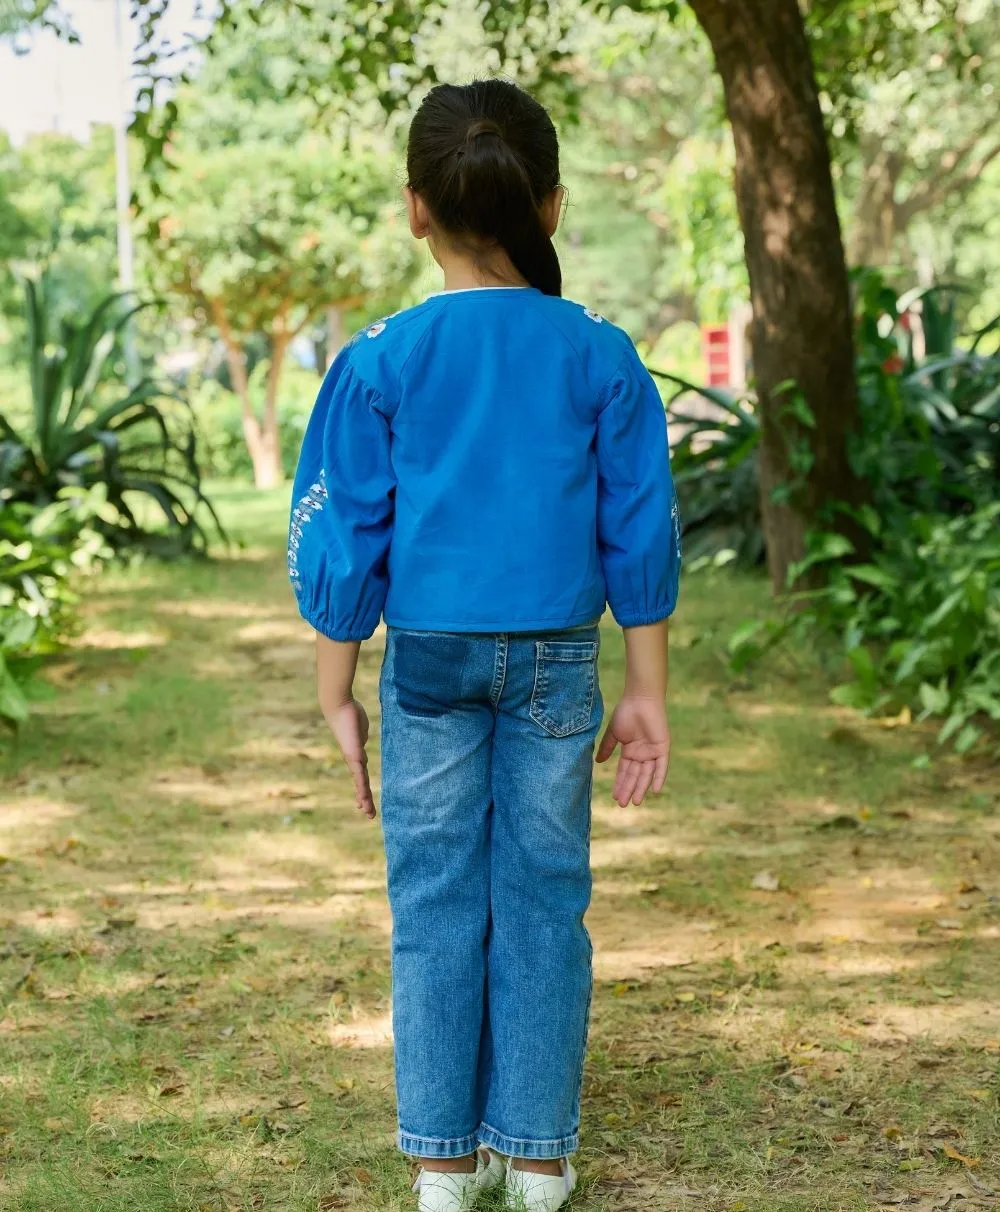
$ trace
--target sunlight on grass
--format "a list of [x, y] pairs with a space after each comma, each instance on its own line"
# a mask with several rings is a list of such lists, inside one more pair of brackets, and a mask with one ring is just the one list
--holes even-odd
[[[380, 833], [351, 808], [350, 783], [314, 706], [310, 634], [296, 618], [282, 563], [287, 494], [226, 487], [220, 499], [237, 545], [216, 563], [147, 564], [103, 577], [87, 603], [87, 644], [46, 667], [57, 693], [5, 755], [0, 834], [0, 1207], [16, 1212], [316, 1211], [324, 1205], [370, 1212], [410, 1210], [409, 1167], [394, 1155], [388, 932]], [[666, 796], [624, 811], [610, 803], [611, 772], [601, 767], [595, 781], [593, 934], [596, 977], [576, 1212], [827, 1212], [940, 1204], [966, 1175], [941, 1143], [979, 1161], [974, 1175], [996, 1190], [1000, 1065], [1000, 788], [994, 772], [950, 759], [922, 772], [911, 765], [925, 741], [911, 729], [886, 729], [828, 706], [824, 676], [805, 653], [752, 679], [729, 677], [718, 650], [728, 628], [765, 608], [767, 587], [753, 579], [717, 575], [687, 580], [674, 655], [674, 762]], [[601, 665], [606, 698], [611, 702], [622, 679], [621, 635], [607, 627]], [[379, 643], [362, 657], [358, 692], [375, 707]], [[949, 1210], [978, 1207], [968, 1182]]]

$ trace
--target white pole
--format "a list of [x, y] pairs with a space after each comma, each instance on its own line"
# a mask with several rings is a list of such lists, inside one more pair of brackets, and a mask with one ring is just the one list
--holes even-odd
[[[131, 47], [126, 47], [123, 35], [123, 0], [114, 0], [114, 16], [118, 82], [118, 102], [114, 127], [115, 145], [118, 276], [120, 290], [131, 292], [134, 288], [134, 249], [132, 235], [130, 209], [131, 192], [129, 174], [127, 135], [130, 113], [129, 87], [131, 70]], [[131, 324], [124, 333], [126, 362], [129, 379], [134, 381], [139, 373]]]

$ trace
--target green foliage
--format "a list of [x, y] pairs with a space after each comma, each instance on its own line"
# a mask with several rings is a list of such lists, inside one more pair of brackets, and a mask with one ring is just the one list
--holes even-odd
[[8, 356], [18, 363], [23, 357], [25, 333], [20, 277], [43, 269], [52, 286], [54, 321], [94, 307], [113, 288], [116, 255], [113, 135], [110, 127], [96, 127], [86, 143], [58, 133], [36, 134], [14, 149], [0, 133], [0, 330]]
[[[240, 399], [215, 379], [203, 379], [191, 392], [190, 401], [198, 436], [198, 446], [202, 468], [206, 475], [216, 478], [253, 481], [253, 468], [244, 437]], [[285, 474], [290, 476], [294, 471], [308, 419], [314, 404], [320, 381], [314, 371], [290, 365], [283, 374], [276, 409], [280, 440], [281, 460]], [[260, 409], [265, 393], [269, 364], [266, 360], [257, 364], [249, 378], [250, 397], [255, 410]]]
[[[121, 333], [139, 309], [123, 295], [110, 295], [80, 324], [65, 318], [55, 326], [50, 284], [45, 280], [25, 283], [32, 413], [28, 423], [18, 426], [0, 412], [0, 436], [3, 440], [4, 491], [6, 500], [42, 506], [57, 500], [66, 485], [89, 489], [98, 484], [105, 486], [109, 508], [101, 517], [100, 528], [115, 547], [142, 545], [173, 551], [204, 547], [207, 536], [196, 513], [200, 506], [214, 517], [201, 488], [194, 435], [183, 404], [145, 376], [130, 387], [117, 382], [115, 359]], [[149, 529], [140, 498], [158, 508], [168, 533]]]
[[70, 574], [91, 570], [111, 553], [103, 537], [93, 526], [94, 520], [109, 512], [106, 495], [100, 486], [87, 492], [65, 489], [58, 500], [40, 509], [24, 503], [10, 503], [6, 478], [11, 466], [11, 452], [7, 444], [0, 444], [0, 723], [20, 725], [29, 714], [28, 691], [36, 656], [55, 647], [71, 621], [75, 596], [69, 585]]
[[[753, 567], [764, 559], [764, 541], [760, 516], [756, 453], [759, 442], [759, 422], [750, 400], [716, 388], [700, 388], [669, 373], [653, 369], [653, 374], [676, 388], [666, 407], [675, 438], [672, 450], [672, 465], [684, 529], [685, 554], [690, 560], [723, 553], [743, 567]], [[698, 401], [707, 407], [696, 408]]]
[[836, 534], [812, 535], [806, 559], [790, 573], [796, 579], [808, 567], [821, 566], [827, 575], [823, 589], [791, 599], [789, 613], [783, 623], [747, 623], [729, 641], [733, 667], [742, 669], [791, 636], [808, 637], [815, 633], [839, 636], [850, 677], [831, 693], [835, 703], [868, 712], [912, 712], [942, 720], [937, 739], [964, 754], [983, 740], [985, 719], [1000, 725], [1000, 503], [993, 503], [956, 518], [916, 514], [909, 528], [872, 534], [876, 549], [869, 563], [850, 563], [855, 550], [847, 540]]

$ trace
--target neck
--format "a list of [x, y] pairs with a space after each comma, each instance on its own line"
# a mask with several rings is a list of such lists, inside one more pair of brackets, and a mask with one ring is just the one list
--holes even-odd
[[443, 271], [445, 291], [474, 289], [483, 287], [524, 286], [530, 285], [517, 271], [504, 251], [499, 249], [495, 255], [475, 260], [452, 249], [435, 249], [435, 258]]

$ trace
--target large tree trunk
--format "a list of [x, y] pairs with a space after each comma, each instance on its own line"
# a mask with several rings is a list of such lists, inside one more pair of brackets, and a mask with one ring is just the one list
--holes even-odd
[[[846, 267], [833, 187], [828, 148], [802, 16], [795, 0], [690, 0], [696, 16], [709, 37], [723, 84], [736, 150], [735, 186], [751, 287], [753, 364], [759, 397], [762, 435], [760, 457], [761, 503], [771, 579], [777, 593], [786, 589], [789, 566], [803, 555], [805, 535], [832, 501], [859, 502], [864, 488], [855, 478], [847, 458], [847, 439], [858, 420], [858, 397], [854, 372], [851, 311]], [[794, 419], [789, 410], [794, 392], [778, 389], [792, 379], [815, 420], [815, 428]]]
[[[213, 319], [222, 339], [233, 387], [241, 402], [243, 432], [253, 470], [255, 488], [262, 490], [275, 487], [282, 482], [283, 476], [275, 403], [277, 386], [277, 377], [280, 373], [280, 361], [275, 375], [273, 356], [268, 378], [268, 396], [270, 404], [266, 402], [263, 424], [254, 411], [251, 399], [243, 349], [231, 328], [222, 305], [213, 299], [210, 305]], [[285, 347], [279, 356], [283, 360]], [[274, 385], [272, 398], [272, 377]]]

